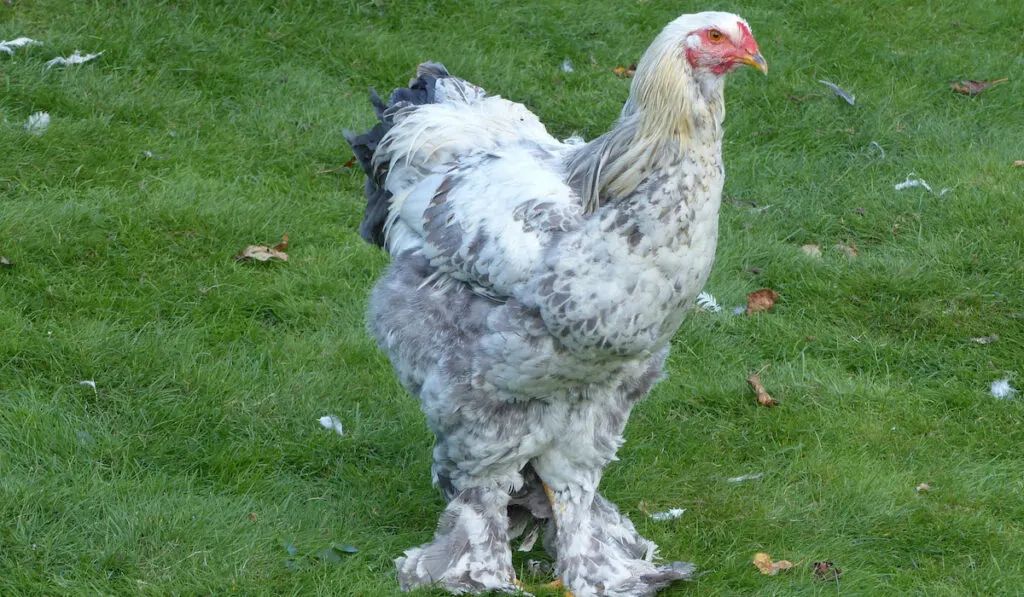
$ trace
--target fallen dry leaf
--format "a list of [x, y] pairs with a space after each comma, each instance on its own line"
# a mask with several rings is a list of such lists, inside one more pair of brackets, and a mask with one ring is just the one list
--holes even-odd
[[631, 78], [635, 73], [637, 66], [636, 64], [633, 64], [628, 67], [621, 66], [617, 66], [612, 70], [616, 75], [622, 78]]
[[966, 80], [959, 82], [954, 82], [950, 84], [952, 89], [957, 93], [972, 96], [978, 95], [987, 89], [995, 85], [1008, 81], [1007, 77], [992, 81], [986, 81]]
[[1024, 160], [1016, 160], [1013, 165], [1016, 167], [1024, 167]]
[[756, 400], [759, 405], [767, 407], [774, 407], [779, 404], [766, 392], [758, 375], [752, 374], [748, 376], [747, 380], [756, 394]]
[[925, 492], [929, 492], [933, 489], [932, 488], [929, 484], [925, 483], [921, 483], [914, 489], [919, 493]]
[[257, 516], [254, 512], [250, 512], [248, 516], [248, 517], [251, 522], [255, 522], [259, 521]]
[[355, 165], [357, 161], [355, 156], [353, 156], [342, 165], [342, 167], [346, 168], [350, 168], [354, 166]]
[[753, 563], [764, 575], [776, 575], [779, 571], [791, 568], [797, 565], [787, 560], [772, 561], [770, 555], [763, 552], [759, 552], [754, 556]]
[[841, 252], [849, 258], [856, 258], [859, 254], [859, 250], [855, 247], [854, 243], [850, 242], [849, 245], [842, 243], [836, 243], [835, 248]]
[[842, 573], [841, 569], [834, 566], [833, 562], [829, 561], [821, 561], [819, 562], [814, 562], [811, 567], [815, 580], [832, 581], [838, 580]]
[[781, 296], [776, 292], [769, 288], [765, 288], [746, 295], [748, 299], [747, 312], [748, 315], [769, 310], [773, 307], [776, 301]]
[[288, 261], [288, 255], [283, 252], [288, 247], [288, 240], [287, 235], [283, 235], [282, 241], [273, 247], [268, 247], [260, 245], [249, 245], [244, 250], [233, 256], [236, 261], [256, 261], [265, 262], [275, 260]]
[[802, 252], [809, 257], [814, 258], [821, 258], [822, 254], [820, 249], [820, 245], [816, 244], [808, 244], [800, 247]]

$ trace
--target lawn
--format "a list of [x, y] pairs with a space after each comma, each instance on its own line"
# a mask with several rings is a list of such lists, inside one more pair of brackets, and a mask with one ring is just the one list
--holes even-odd
[[[603, 489], [671, 559], [694, 561], [705, 574], [667, 595], [998, 595], [1024, 591], [1024, 410], [1021, 399], [995, 399], [988, 386], [999, 378], [1024, 388], [1024, 169], [1012, 164], [1024, 158], [1024, 14], [1014, 2], [814, 1], [693, 3], [638, 1], [69, 2], [16, 0], [0, 7], [0, 40], [24, 35], [45, 43], [0, 55], [4, 94], [0, 102], [0, 254], [13, 264], [0, 270], [0, 595], [394, 595], [393, 557], [429, 539], [443, 504], [428, 475], [431, 440], [415, 401], [405, 394], [364, 330], [363, 305], [388, 259], [357, 236], [363, 184], [341, 132], [373, 123], [365, 89], [404, 85], [420, 60], [441, 60], [456, 74], [533, 109], [556, 135], [598, 136], [615, 120], [629, 87], [612, 69], [633, 63], [661, 27], [682, 12], [724, 8], [746, 16], [772, 70], [766, 79], [749, 69], [734, 76], [727, 89], [726, 181], [717, 264], [707, 288], [725, 308], [720, 313], [694, 312], [676, 336], [667, 379], [634, 412], [620, 460], [608, 469]], [[272, 244], [289, 236], [288, 263], [237, 263], [231, 257], [250, 243]], [[767, 286], [782, 295], [771, 313], [734, 316], [748, 293]], [[750, 563], [760, 550], [802, 564], [775, 577], [762, 576]], [[954, 94], [950, 81], [1010, 78], [975, 97]], [[745, 379], [757, 371], [780, 407], [759, 408]], [[104, 53], [87, 64], [46, 69], [45, 62], [76, 50]], [[824, 559], [843, 569], [839, 582], [815, 580], [807, 565]], [[686, 508], [676, 521], [650, 521], [640, 503], [651, 509]], [[37, 136], [23, 126], [39, 110], [50, 113], [50, 127]], [[857, 97], [851, 107], [817, 81], [833, 81]], [[345, 424], [341, 437], [316, 421], [334, 414]], [[912, 174], [932, 186], [894, 190]], [[820, 259], [800, 250], [806, 244], [821, 245]], [[856, 258], [834, 247], [856, 246]]]

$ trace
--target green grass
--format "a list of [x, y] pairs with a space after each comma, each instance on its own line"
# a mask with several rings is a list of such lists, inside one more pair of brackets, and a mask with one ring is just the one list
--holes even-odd
[[[0, 39], [28, 35], [47, 44], [1, 57], [0, 252], [16, 265], [0, 272], [0, 595], [200, 594], [387, 595], [398, 593], [391, 559], [429, 538], [442, 504], [429, 479], [430, 438], [414, 400], [404, 394], [363, 328], [364, 300], [387, 259], [355, 233], [363, 204], [358, 169], [335, 169], [350, 157], [340, 131], [372, 123], [365, 88], [402, 85], [421, 59], [443, 60], [454, 73], [533, 108], [556, 135], [598, 135], [614, 120], [629, 87], [611, 68], [634, 62], [658, 29], [679, 13], [711, 6], [665, 2], [398, 2], [16, 2], [0, 8]], [[726, 151], [727, 184], [719, 256], [708, 289], [727, 307], [744, 304], [744, 293], [770, 286], [783, 295], [774, 312], [752, 318], [695, 313], [677, 334], [668, 378], [634, 413], [620, 461], [609, 468], [603, 487], [670, 558], [695, 561], [706, 574], [666, 595], [992, 595], [1024, 592], [1024, 427], [1021, 400], [995, 401], [987, 384], [1003, 376], [1024, 387], [1024, 170], [1011, 165], [1024, 157], [1024, 14], [1011, 2], [727, 2], [715, 6], [746, 15], [772, 68], [769, 78], [741, 72], [729, 83]], [[757, 550], [778, 558], [834, 561], [844, 571], [840, 584], [814, 581], [804, 567], [769, 579], [749, 565]], [[291, 236], [290, 263], [248, 266], [230, 260], [245, 244], [276, 242], [283, 233]], [[756, 370], [782, 405], [771, 410], [755, 407], [744, 377]], [[1010, 78], [975, 99], [951, 94], [950, 80]], [[43, 70], [44, 61], [75, 50], [106, 53], [83, 67]], [[688, 509], [676, 522], [654, 523], [640, 513], [639, 503]], [[307, 557], [333, 545], [354, 544], [360, 552], [330, 563]], [[948, 194], [892, 190], [912, 172]], [[36, 110], [54, 119], [44, 135], [28, 135], [21, 125]], [[857, 94], [852, 108], [831, 95], [817, 80], [828, 79]], [[344, 438], [324, 431], [315, 419], [333, 412], [345, 422]], [[854, 242], [861, 255], [852, 261], [830, 247]], [[823, 259], [807, 259], [798, 248], [821, 243]], [[764, 472], [759, 481], [728, 483], [726, 477]], [[1001, 339], [987, 346], [966, 341], [993, 332]], [[741, 204], [750, 201], [771, 207], [757, 214]], [[560, 72], [569, 57], [576, 72]]]

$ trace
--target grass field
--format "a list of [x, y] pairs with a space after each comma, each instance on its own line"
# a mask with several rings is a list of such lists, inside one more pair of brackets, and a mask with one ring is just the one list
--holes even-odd
[[[749, 20], [772, 70], [766, 79], [749, 70], [732, 77], [727, 94], [726, 187], [718, 261], [708, 288], [726, 308], [720, 314], [694, 313], [676, 336], [668, 379], [634, 413], [620, 461], [608, 469], [604, 489], [672, 559], [694, 561], [706, 574], [666, 595], [1012, 595], [1024, 592], [1024, 410], [1020, 399], [994, 399], [988, 385], [1001, 377], [1024, 387], [1024, 168], [1013, 168], [1024, 156], [1024, 15], [1015, 2], [813, 1], [695, 3], [611, 1], [74, 2], [16, 0], [0, 8], [0, 40], [26, 35], [46, 44], [0, 55], [3, 123], [0, 132], [0, 251], [14, 266], [0, 266], [0, 595], [390, 595], [398, 593], [391, 559], [430, 538], [442, 503], [429, 478], [430, 438], [414, 400], [404, 393], [363, 329], [364, 302], [387, 259], [355, 233], [362, 208], [361, 172], [340, 167], [350, 156], [340, 131], [372, 124], [365, 89], [403, 85], [419, 61], [432, 58], [490, 91], [528, 104], [556, 135], [597, 136], [614, 120], [629, 88], [612, 70], [635, 61], [660, 27], [680, 13], [713, 8], [736, 11]], [[274, 244], [289, 235], [289, 263], [240, 264], [230, 258], [249, 243]], [[748, 293], [764, 286], [782, 294], [774, 312], [752, 317], [732, 315]], [[749, 563], [758, 550], [804, 564], [774, 577], [763, 576]], [[1010, 78], [973, 99], [950, 92], [951, 80]], [[781, 407], [758, 408], [744, 379], [757, 371]], [[88, 64], [46, 70], [45, 61], [77, 50], [105, 53]], [[828, 559], [844, 571], [839, 583], [814, 580], [806, 565]], [[687, 508], [675, 521], [653, 522], [640, 511], [641, 501], [652, 509]], [[28, 134], [23, 123], [38, 110], [53, 118], [43, 135]], [[836, 97], [817, 80], [828, 79], [857, 95], [854, 107]], [[344, 421], [344, 437], [322, 429], [316, 419], [331, 413]], [[893, 189], [912, 172], [934, 188]], [[821, 244], [822, 259], [808, 258], [799, 247]], [[853, 260], [832, 247], [839, 242], [858, 247]], [[983, 346], [968, 339], [995, 333], [1000, 340]], [[759, 473], [759, 480], [731, 484], [726, 478]], [[323, 552], [347, 544], [358, 553]]]

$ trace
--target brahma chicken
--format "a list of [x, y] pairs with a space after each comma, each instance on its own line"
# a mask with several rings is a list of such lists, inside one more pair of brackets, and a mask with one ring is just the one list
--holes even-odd
[[525, 106], [486, 93], [435, 63], [422, 63], [409, 87], [396, 90], [387, 104], [371, 94], [380, 123], [363, 135], [345, 133], [366, 175], [367, 208], [360, 230], [364, 238], [387, 249], [392, 263], [370, 296], [368, 326], [406, 389], [418, 398], [435, 440], [432, 474], [447, 503], [433, 539], [396, 560], [401, 589], [438, 585], [456, 594], [522, 590], [513, 567], [510, 540], [525, 534], [528, 548], [544, 524], [544, 548], [552, 555], [558, 583], [577, 597], [651, 595], [674, 580], [690, 578], [693, 564], [655, 564], [656, 544], [638, 534], [633, 524], [597, 491], [603, 470], [615, 458], [630, 411], [661, 377], [671, 338], [708, 278], [714, 258], [724, 173], [721, 153], [724, 76], [744, 64], [768, 72], [747, 22], [732, 13], [707, 12], [679, 17], [660, 33], [637, 65], [628, 100], [613, 130], [590, 142], [556, 140]]

